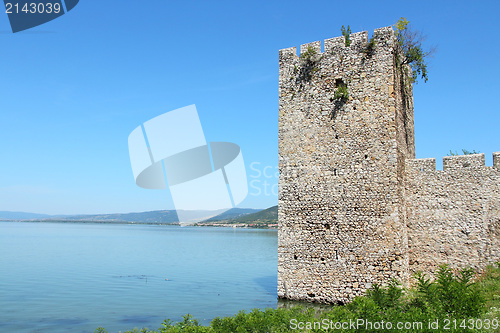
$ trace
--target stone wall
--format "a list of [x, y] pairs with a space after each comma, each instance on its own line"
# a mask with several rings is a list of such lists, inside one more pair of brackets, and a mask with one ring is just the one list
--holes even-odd
[[[495, 168], [484, 166], [484, 155], [445, 158], [445, 171], [436, 171], [433, 159], [415, 160], [412, 89], [397, 66], [396, 58], [400, 50], [391, 26], [374, 31], [375, 46], [373, 50], [368, 49], [368, 32], [351, 34], [352, 45], [346, 46], [344, 37], [326, 39], [321, 53], [321, 41], [302, 45], [299, 56], [295, 47], [279, 51], [279, 154], [278, 265], [278, 296], [283, 298], [332, 303], [343, 303], [364, 292], [374, 283], [383, 284], [394, 278], [408, 285], [412, 273], [417, 270], [431, 271], [439, 264], [447, 262], [457, 266], [471, 265], [481, 267], [488, 262], [499, 259], [499, 178], [500, 154], [494, 157]], [[345, 85], [349, 96], [344, 101], [334, 94]]]
[[[382, 283], [394, 278], [407, 281], [408, 275], [407, 238], [404, 217], [406, 213], [401, 195], [404, 190], [403, 177], [405, 157], [414, 157], [413, 111], [411, 107], [403, 110], [399, 77], [395, 73], [395, 54], [397, 47], [393, 30], [389, 27], [375, 30], [376, 46], [372, 55], [365, 52], [368, 39], [368, 32], [352, 34], [350, 47], [345, 45], [344, 36], [324, 41], [324, 50], [321, 54], [321, 42], [316, 42], [300, 46], [302, 57], [297, 56], [295, 48], [280, 50], [279, 168], [280, 174], [278, 252], [278, 296], [286, 298], [325, 302], [344, 302], [362, 293], [374, 283]], [[335, 98], [335, 90], [347, 83], [349, 97], [346, 102]], [[411, 94], [404, 103], [412, 105]]]
[[432, 272], [441, 264], [448, 264], [453, 267], [471, 267], [479, 269], [490, 263], [500, 260], [500, 169], [498, 163], [500, 153], [494, 153], [495, 167], [485, 167], [485, 154], [458, 156], [448, 156], [443, 158], [443, 170], [436, 170], [435, 159], [406, 160], [406, 200], [408, 220], [409, 263], [411, 274], [417, 271]]

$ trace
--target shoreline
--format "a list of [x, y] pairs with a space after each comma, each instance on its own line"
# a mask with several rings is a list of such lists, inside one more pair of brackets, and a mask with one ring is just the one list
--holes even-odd
[[275, 229], [277, 230], [278, 225], [276, 224], [271, 224], [265, 225], [261, 224], [239, 223], [232, 224], [228, 223], [203, 222], [198, 223], [194, 224], [194, 226], [205, 227], [228, 227], [237, 228], [258, 229]]
[[[94, 221], [90, 220], [64, 220], [60, 219], [56, 220], [25, 220], [5, 219], [1, 219], [0, 222], [32, 223], [64, 223], [97, 224], [122, 224], [145, 225], [151, 225], [174, 226], [178, 226], [182, 227], [181, 223], [177, 222], [172, 223], [150, 222], [117, 221], [108, 221], [98, 220]], [[250, 224], [236, 224], [208, 223], [202, 223], [189, 224], [183, 226], [202, 227], [225, 227], [249, 229], [272, 229], [277, 230], [277, 224], [266, 225]]]

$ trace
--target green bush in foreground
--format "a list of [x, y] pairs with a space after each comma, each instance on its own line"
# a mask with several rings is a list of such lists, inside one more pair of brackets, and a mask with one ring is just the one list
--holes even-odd
[[[345, 306], [333, 306], [325, 310], [316, 310], [312, 308], [294, 307], [287, 309], [255, 309], [250, 312], [241, 311], [232, 317], [216, 318], [212, 320], [209, 326], [203, 326], [190, 315], [183, 316], [183, 321], [176, 323], [169, 320], [164, 321], [161, 328], [156, 330], [136, 329], [124, 333], [216, 332], [286, 332], [294, 331], [321, 332], [388, 332], [392, 331], [405, 332], [500, 332], [499, 316], [500, 312], [500, 264], [495, 267], [489, 266], [480, 278], [473, 282], [475, 274], [471, 269], [464, 269], [455, 274], [446, 266], [442, 266], [436, 273], [436, 278], [433, 282], [422, 274], [416, 274], [416, 286], [408, 290], [402, 288], [395, 280], [386, 287], [375, 285], [367, 291], [366, 296], [358, 297]], [[106, 333], [106, 329], [98, 328], [94, 333]]]

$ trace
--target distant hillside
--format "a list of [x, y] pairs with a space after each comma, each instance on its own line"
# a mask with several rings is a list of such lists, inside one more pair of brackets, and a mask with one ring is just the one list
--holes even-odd
[[225, 212], [207, 220], [205, 221], [215, 221], [231, 219], [239, 218], [261, 212], [263, 210], [262, 209], [240, 208], [232, 208]]
[[[178, 218], [175, 210], [164, 210], [160, 211], [141, 212], [133, 213], [127, 213], [105, 214], [87, 215], [83, 215], [65, 216], [62, 220], [71, 221], [95, 221], [124, 222], [147, 223], [159, 223], [168, 224], [179, 223]], [[49, 220], [60, 219], [56, 217], [53, 217]]]
[[215, 217], [211, 219], [197, 224], [197, 225], [202, 226], [230, 226], [253, 227], [277, 227], [278, 211], [278, 206], [274, 206], [267, 209], [251, 214], [245, 215], [240, 217], [234, 218], [220, 219], [221, 216]]
[[[162, 210], [160, 211], [139, 212], [131, 213], [101, 214], [85, 215], [52, 215], [31, 213], [17, 212], [0, 211], [0, 219], [6, 220], [23, 221], [43, 221], [48, 222], [52, 221], [71, 222], [113, 222], [117, 223], [121, 222], [136, 223], [150, 223], [173, 224], [178, 224], [179, 222], [176, 210]], [[252, 213], [261, 212], [257, 209], [233, 208], [211, 219], [223, 220], [243, 217]], [[199, 215], [200, 211], [192, 211], [194, 215]], [[212, 214], [207, 213], [210, 217]]]
[[237, 223], [241, 223], [262, 222], [277, 223], [278, 215], [278, 206], [274, 206], [264, 210], [251, 214], [237, 218], [231, 220]]
[[0, 219], [13, 220], [23, 220], [38, 219], [49, 218], [50, 216], [51, 215], [43, 214], [32, 213], [20, 212], [0, 211]]

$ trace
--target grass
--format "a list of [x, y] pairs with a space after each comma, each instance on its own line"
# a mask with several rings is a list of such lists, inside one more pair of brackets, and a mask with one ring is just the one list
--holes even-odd
[[[183, 321], [176, 323], [166, 319], [158, 330], [139, 329], [135, 328], [124, 333], [216, 332], [326, 332], [330, 331], [341, 332], [388, 332], [392, 331], [405, 332], [500, 332], [500, 264], [488, 266], [478, 278], [473, 270], [467, 269], [455, 272], [446, 266], [441, 266], [436, 273], [436, 279], [432, 281], [422, 274], [416, 276], [416, 286], [410, 290], [402, 288], [395, 280], [386, 287], [375, 285], [364, 296], [355, 298], [352, 302], [344, 306], [333, 306], [319, 310], [301, 307], [259, 310], [255, 309], [249, 312], [241, 311], [232, 317], [214, 318], [208, 326], [201, 326], [198, 321], [190, 315], [185, 315]], [[94, 333], [106, 333], [106, 329], [98, 328]]]
[[[488, 266], [482, 275], [479, 280], [479, 284], [483, 295], [486, 301], [485, 305], [487, 311], [484, 318], [492, 320], [495, 319], [500, 320], [500, 263], [498, 263], [494, 266]], [[496, 330], [491, 330], [491, 332], [500, 332], [500, 328]]]

